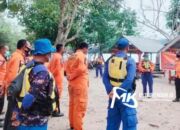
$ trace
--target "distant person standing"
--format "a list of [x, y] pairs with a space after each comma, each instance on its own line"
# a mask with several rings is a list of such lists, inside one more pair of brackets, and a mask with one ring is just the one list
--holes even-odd
[[149, 97], [152, 97], [153, 91], [153, 77], [152, 72], [154, 71], [155, 67], [153, 63], [149, 60], [148, 54], [144, 54], [144, 59], [140, 62], [138, 67], [140, 72], [141, 72], [142, 76], [141, 74], [143, 89], [143, 94], [144, 96], [148, 96], [147, 91], [147, 85], [149, 85]]
[[57, 106], [57, 110], [54, 112], [52, 116], [55, 117], [60, 117], [65, 115], [62, 112], [61, 114], [60, 106], [60, 102], [62, 94], [63, 88], [64, 71], [64, 62], [63, 60], [64, 48], [62, 44], [57, 44], [56, 47], [56, 51], [53, 55], [51, 60], [48, 66], [48, 68], [53, 75], [55, 79], [56, 84], [58, 92], [58, 95], [59, 99], [57, 99], [58, 101], [59, 106]]
[[177, 59], [175, 69], [176, 73], [175, 84], [176, 89], [175, 87], [176, 93], [176, 98], [172, 101], [175, 102], [179, 102], [180, 100], [180, 52], [178, 52], [177, 55]]
[[96, 70], [96, 77], [97, 79], [99, 75], [99, 73], [102, 78], [103, 72], [102, 70], [104, 61], [102, 55], [99, 55], [97, 59], [95, 60]]

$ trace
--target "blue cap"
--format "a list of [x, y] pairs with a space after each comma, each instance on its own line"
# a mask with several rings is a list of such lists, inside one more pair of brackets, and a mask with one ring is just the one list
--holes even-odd
[[125, 48], [129, 45], [129, 41], [125, 38], [121, 38], [117, 41], [116, 45], [117, 43], [118, 48], [124, 49]]
[[52, 45], [51, 41], [48, 39], [39, 39], [35, 41], [34, 44], [34, 49], [32, 53], [34, 54], [32, 55], [42, 55], [55, 52], [56, 50]]

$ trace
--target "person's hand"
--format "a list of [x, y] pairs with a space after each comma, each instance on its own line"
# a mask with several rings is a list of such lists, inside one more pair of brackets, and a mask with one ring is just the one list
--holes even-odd
[[13, 112], [12, 115], [11, 119], [12, 123], [11, 125], [15, 127], [19, 126], [20, 125], [20, 121], [17, 120], [17, 115], [18, 113], [17, 112]]
[[17, 127], [20, 125], [20, 121], [16, 120], [12, 122], [12, 126]]
[[113, 98], [114, 93], [113, 92], [112, 90], [109, 94], [109, 98]]
[[151, 72], [151, 70], [149, 69], [147, 69], [147, 72]]

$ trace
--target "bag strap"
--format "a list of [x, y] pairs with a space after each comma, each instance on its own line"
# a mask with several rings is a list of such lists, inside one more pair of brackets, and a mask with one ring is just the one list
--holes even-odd
[[117, 79], [109, 76], [109, 79], [115, 82], [120, 82], [120, 83], [124, 81], [124, 79]]

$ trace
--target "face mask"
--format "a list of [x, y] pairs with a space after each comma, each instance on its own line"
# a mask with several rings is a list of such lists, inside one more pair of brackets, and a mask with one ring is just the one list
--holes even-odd
[[31, 50], [27, 48], [25, 51], [25, 56], [27, 57], [31, 55]]
[[149, 58], [148, 57], [144, 57], [145, 62], [146, 61], [149, 61]]
[[30, 51], [25, 51], [26, 58], [27, 57], [30, 55]]
[[10, 57], [10, 51], [6, 51], [5, 53], [5, 57], [8, 58]]

